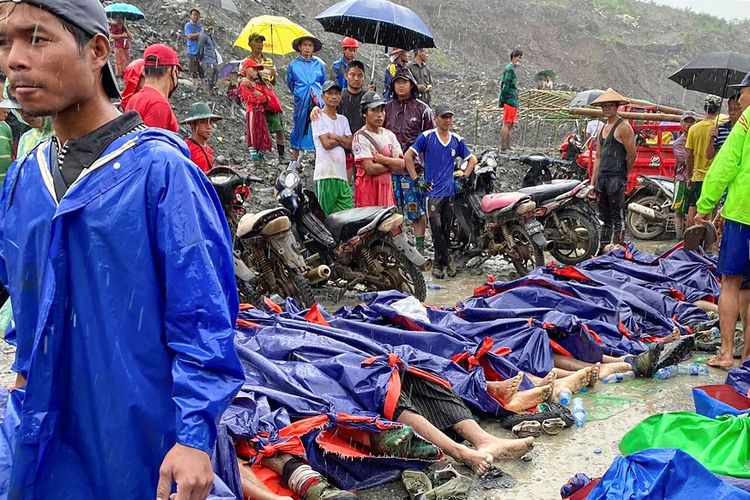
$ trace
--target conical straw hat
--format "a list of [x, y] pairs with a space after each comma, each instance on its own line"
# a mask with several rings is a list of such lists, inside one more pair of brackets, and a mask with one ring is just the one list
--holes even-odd
[[592, 102], [591, 103], [592, 106], [600, 106], [604, 103], [610, 103], [614, 102], [620, 105], [629, 104], [630, 101], [611, 88], [608, 88], [606, 91]]

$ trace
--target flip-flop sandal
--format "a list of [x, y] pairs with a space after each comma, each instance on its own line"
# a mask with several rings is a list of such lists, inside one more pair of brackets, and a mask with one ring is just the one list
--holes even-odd
[[510, 415], [500, 419], [501, 426], [505, 429], [511, 429], [516, 425], [525, 421], [535, 421], [540, 423], [546, 420], [554, 418], [560, 418], [565, 422], [567, 427], [571, 427], [574, 422], [570, 409], [556, 402], [547, 402], [537, 405], [536, 413], [525, 413]]
[[566, 426], [565, 422], [560, 418], [552, 418], [554, 419], [549, 419], [542, 422], [542, 429], [546, 434], [551, 435], [556, 435], [560, 433]]
[[679, 339], [667, 345], [659, 358], [655, 371], [662, 368], [680, 363], [690, 356], [690, 352], [695, 348], [695, 336], [684, 336]]
[[695, 346], [695, 350], [703, 352], [711, 353], [715, 353], [718, 349], [718, 347], [715, 343], [711, 342], [706, 342], [696, 341]]
[[534, 437], [538, 437], [541, 433], [542, 423], [535, 421], [525, 421], [515, 425], [512, 429], [512, 433], [519, 438]]
[[715, 226], [709, 222], [702, 224], [697, 224], [685, 230], [683, 234], [684, 249], [691, 251], [695, 250], [699, 247], [708, 248], [716, 241], [717, 235]]

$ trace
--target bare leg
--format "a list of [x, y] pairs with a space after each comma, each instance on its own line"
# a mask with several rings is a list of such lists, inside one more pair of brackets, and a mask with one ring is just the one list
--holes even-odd
[[[598, 378], [604, 378], [614, 373], [622, 373], [633, 370], [632, 366], [628, 363], [621, 360], [621, 359], [608, 356], [603, 356], [604, 361], [599, 370]], [[595, 365], [562, 355], [556, 354], [554, 356], [554, 363], [561, 368], [570, 370], [571, 369], [577, 370]]]
[[591, 364], [566, 356], [558, 354], [554, 354], [554, 366], [561, 369], [575, 372], [575, 371], [591, 366]]
[[744, 340], [742, 360], [746, 360], [750, 355], [750, 290], [740, 290], [740, 314], [742, 321], [744, 336]]
[[471, 449], [454, 441], [444, 433], [438, 429], [426, 419], [423, 416], [405, 409], [397, 419], [400, 422], [410, 426], [420, 435], [440, 448], [449, 456], [455, 460], [469, 466], [477, 475], [484, 475], [489, 469], [493, 460], [493, 455], [487, 452]]
[[633, 367], [629, 363], [625, 362], [617, 362], [611, 363], [602, 364], [599, 371], [599, 378], [603, 379], [613, 374], [618, 373], [625, 373], [631, 371], [633, 371]]
[[426, 232], [426, 218], [423, 214], [420, 218], [413, 222], [413, 225], [415, 236], [420, 237], [424, 237]]
[[734, 344], [734, 335], [736, 324], [740, 311], [740, 287], [742, 279], [742, 275], [723, 275], [720, 295], [719, 300], [719, 315], [721, 335], [721, 348], [719, 354], [711, 358], [708, 362], [709, 366], [731, 368], [734, 364], [732, 353]]
[[717, 304], [702, 300], [697, 301], [693, 303], [702, 310], [707, 313], [710, 312], [718, 312], [718, 308]]
[[[275, 494], [268, 490], [266, 486], [254, 474], [250, 466], [246, 464], [243, 460], [238, 459], [238, 463], [240, 472], [243, 496], [250, 500], [292, 500], [292, 498], [287, 496], [282, 496]], [[281, 474], [281, 470], [283, 470], [283, 461], [281, 467], [278, 471], [273, 469], [277, 474]]]
[[469, 419], [460, 422], [453, 426], [454, 430], [465, 439], [471, 443], [478, 451], [489, 453], [494, 459], [503, 460], [510, 460], [518, 458], [530, 451], [534, 445], [534, 439], [530, 437], [523, 439], [505, 439], [499, 438], [488, 433], [483, 429], [479, 425], [476, 421]]

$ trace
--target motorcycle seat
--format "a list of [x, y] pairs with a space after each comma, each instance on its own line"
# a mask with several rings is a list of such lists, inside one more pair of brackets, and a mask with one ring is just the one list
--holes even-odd
[[288, 218], [289, 213], [284, 207], [279, 207], [261, 211], [257, 213], [245, 214], [240, 220], [237, 227], [237, 237], [249, 237], [256, 236], [261, 233], [266, 225], [271, 221], [277, 219], [285, 218], [287, 221], [280, 221], [281, 227], [272, 229], [281, 229], [285, 230], [291, 228], [291, 222]]
[[582, 182], [578, 180], [565, 180], [558, 182], [554, 182], [550, 184], [543, 184], [519, 189], [519, 192], [530, 195], [538, 203], [540, 203], [554, 198], [572, 190]]
[[499, 210], [509, 209], [525, 199], [530, 200], [531, 198], [528, 194], [517, 192], [510, 192], [506, 193], [494, 193], [486, 195], [482, 198], [481, 205], [482, 212], [489, 213]]
[[395, 207], [383, 208], [385, 207], [360, 207], [332, 213], [326, 217], [324, 223], [334, 237], [338, 241], [344, 241], [350, 239], [356, 235], [358, 231], [375, 220], [396, 211]]

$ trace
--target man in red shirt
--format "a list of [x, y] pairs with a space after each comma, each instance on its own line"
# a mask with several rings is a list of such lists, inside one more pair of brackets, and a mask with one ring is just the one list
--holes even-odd
[[131, 98], [126, 107], [126, 111], [136, 111], [147, 126], [161, 128], [174, 132], [178, 132], [178, 122], [168, 100], [178, 85], [178, 75], [182, 70], [177, 53], [169, 46], [161, 44], [154, 44], [146, 48], [144, 55], [144, 66], [143, 73], [145, 80], [143, 88]]
[[213, 168], [214, 161], [212, 148], [208, 142], [214, 129], [216, 122], [223, 118], [214, 114], [211, 110], [208, 103], [203, 102], [199, 102], [191, 105], [188, 112], [188, 116], [181, 123], [190, 125], [191, 129], [191, 136], [185, 140], [190, 150], [190, 158], [203, 172], [207, 172]]

